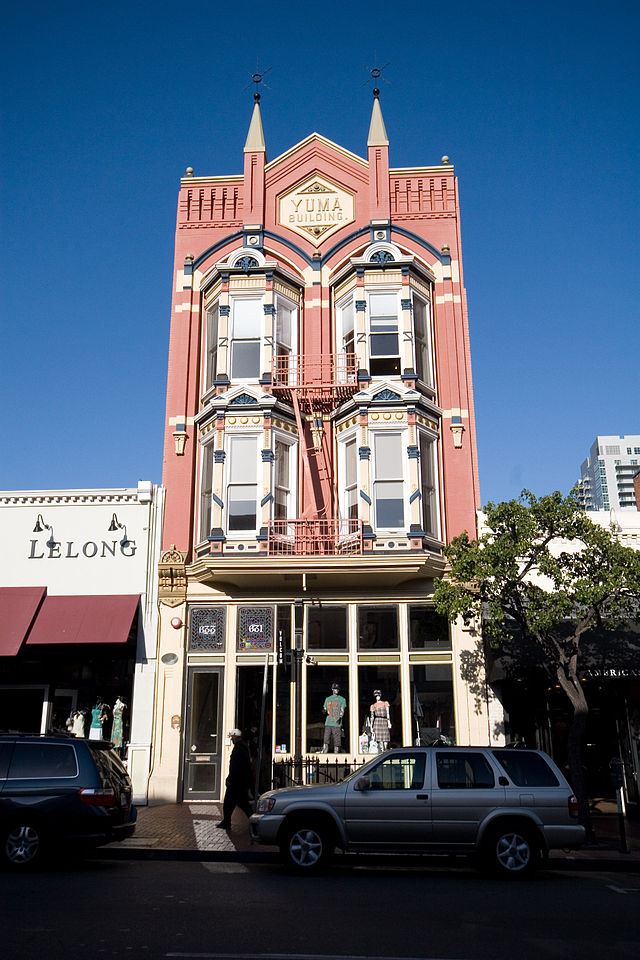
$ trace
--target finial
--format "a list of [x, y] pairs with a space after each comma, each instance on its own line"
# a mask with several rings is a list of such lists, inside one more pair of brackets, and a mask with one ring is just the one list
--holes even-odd
[[442, 165], [449, 165], [450, 163], [450, 159], [447, 155], [443, 155], [445, 156], [442, 156], [441, 161]]
[[373, 90], [373, 95], [375, 99], [378, 99], [380, 94], [380, 92], [379, 88], [375, 87]]
[[194, 172], [193, 168], [189, 166], [189, 167], [186, 168], [186, 176], [189, 177], [193, 177], [194, 173]]

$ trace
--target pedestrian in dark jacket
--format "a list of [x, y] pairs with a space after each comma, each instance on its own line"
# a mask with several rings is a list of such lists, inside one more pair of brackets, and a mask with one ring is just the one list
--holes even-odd
[[229, 763], [229, 772], [226, 782], [226, 789], [223, 804], [223, 819], [216, 826], [222, 829], [231, 829], [231, 818], [236, 805], [249, 817], [254, 813], [249, 801], [249, 791], [252, 785], [252, 774], [251, 763], [248, 748], [242, 737], [241, 729], [235, 728], [228, 734], [234, 744]]

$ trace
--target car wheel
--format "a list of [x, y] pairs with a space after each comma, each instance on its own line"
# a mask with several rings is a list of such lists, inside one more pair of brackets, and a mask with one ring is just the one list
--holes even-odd
[[312, 821], [300, 821], [287, 828], [281, 848], [281, 853], [286, 865], [296, 873], [305, 874], [311, 874], [319, 872], [329, 861], [333, 853], [334, 847], [329, 828], [323, 826]]
[[537, 867], [540, 854], [540, 848], [534, 830], [526, 825], [514, 823], [492, 828], [489, 832], [484, 846], [485, 862], [491, 870], [501, 876], [514, 879], [531, 875]]
[[43, 849], [43, 837], [41, 828], [32, 823], [21, 821], [10, 826], [4, 833], [2, 851], [6, 863], [13, 868], [24, 869], [34, 865], [41, 858]]

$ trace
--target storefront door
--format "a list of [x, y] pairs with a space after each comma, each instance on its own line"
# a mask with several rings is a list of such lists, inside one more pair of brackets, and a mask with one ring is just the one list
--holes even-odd
[[183, 797], [185, 801], [218, 799], [221, 795], [220, 775], [222, 743], [223, 738], [221, 734], [222, 684], [223, 669], [219, 668], [194, 668], [189, 671], [185, 732], [184, 757]]

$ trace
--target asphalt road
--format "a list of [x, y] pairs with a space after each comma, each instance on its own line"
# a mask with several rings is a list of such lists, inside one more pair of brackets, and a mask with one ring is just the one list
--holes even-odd
[[637, 958], [640, 954], [640, 874], [540, 872], [535, 879], [518, 883], [488, 879], [470, 868], [393, 870], [378, 868], [341, 868], [324, 877], [295, 879], [278, 867], [225, 863], [112, 861], [94, 860], [19, 876], [0, 873], [0, 956], [5, 960], [86, 960], [127, 956], [152, 960], [270, 960], [392, 958], [432, 960], [574, 960]]

